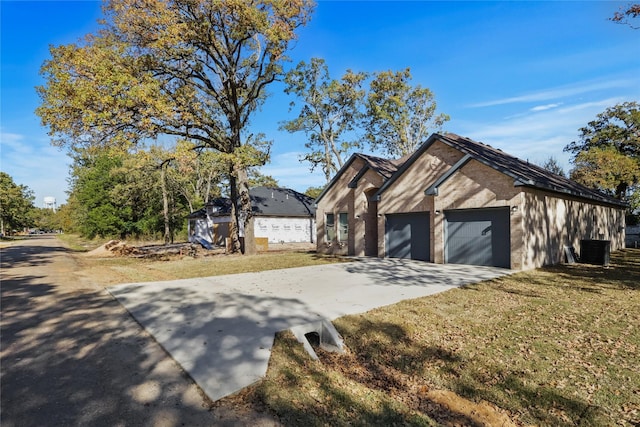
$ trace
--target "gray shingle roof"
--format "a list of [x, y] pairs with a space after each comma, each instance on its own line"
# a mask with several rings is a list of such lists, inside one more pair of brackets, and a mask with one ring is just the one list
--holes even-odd
[[513, 178], [515, 186], [524, 186], [577, 197], [626, 208], [626, 203], [595, 190], [577, 183], [569, 179], [552, 173], [543, 168], [512, 156], [498, 149], [477, 141], [451, 133], [445, 134], [433, 134], [413, 153], [400, 159], [392, 160], [359, 153], [353, 155], [325, 188], [316, 200], [316, 204], [336, 182], [338, 178], [355, 158], [361, 158], [366, 162], [366, 166], [354, 178], [350, 186], [363, 175], [367, 168], [372, 169], [381, 175], [385, 181], [375, 196], [380, 195], [399, 177], [436, 141], [440, 141], [468, 155], [473, 159]]
[[368, 165], [372, 169], [380, 174], [383, 178], [388, 179], [397, 171], [398, 167], [402, 164], [405, 159], [387, 159], [370, 155], [359, 153], [354, 154], [363, 159]]
[[[262, 216], [285, 216], [314, 217], [315, 213], [315, 209], [312, 198], [306, 195], [286, 188], [256, 187], [250, 189], [249, 192], [252, 203], [252, 209], [255, 215]], [[216, 198], [208, 204], [217, 208], [217, 212], [213, 215], [222, 216], [229, 215], [231, 211], [231, 204], [229, 198]], [[206, 217], [205, 209], [202, 209], [189, 215], [190, 218]]]
[[249, 190], [254, 213], [259, 215], [272, 216], [306, 216], [313, 217], [315, 214], [315, 209], [312, 198], [306, 195], [290, 189], [282, 188], [260, 187], [256, 187]]
[[543, 168], [510, 155], [500, 150], [479, 142], [451, 133], [436, 135], [432, 136], [466, 154], [471, 155], [474, 159], [515, 179], [515, 185], [535, 188], [558, 193], [568, 194], [601, 202], [622, 206], [627, 206], [624, 202], [582, 185], [565, 177], [557, 175]]

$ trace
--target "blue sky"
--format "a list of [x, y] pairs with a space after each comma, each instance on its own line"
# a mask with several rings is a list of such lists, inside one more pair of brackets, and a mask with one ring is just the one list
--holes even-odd
[[[333, 77], [338, 79], [346, 69], [369, 72], [410, 67], [415, 82], [434, 91], [439, 110], [452, 117], [443, 130], [473, 138], [533, 162], [542, 162], [551, 156], [555, 156], [566, 170], [570, 169], [569, 158], [562, 148], [577, 138], [579, 129], [608, 107], [624, 101], [640, 100], [640, 31], [610, 22], [608, 18], [628, 2], [457, 2], [413, 1], [407, 2], [356, 1], [320, 1], [309, 25], [299, 31], [299, 38], [290, 54], [291, 66], [315, 56], [324, 58]], [[1, 28], [1, 51], [0, 168], [11, 175], [17, 183], [27, 185], [35, 192], [37, 205], [42, 206], [44, 196], [55, 196], [60, 204], [66, 199], [69, 160], [64, 152], [52, 146], [34, 111], [40, 102], [33, 88], [42, 83], [38, 68], [48, 56], [48, 46], [75, 42], [85, 34], [97, 30], [101, 4], [93, 1], [4, 1], [0, 2]], [[324, 184], [320, 171], [310, 174], [308, 165], [297, 161], [306, 141], [303, 134], [289, 134], [278, 130], [278, 123], [294, 116], [288, 109], [290, 98], [282, 92], [282, 85], [274, 84], [269, 89], [271, 96], [252, 122], [252, 132], [264, 132], [273, 141], [272, 162], [263, 168], [263, 172], [273, 175], [281, 185], [303, 191], [310, 186]]]

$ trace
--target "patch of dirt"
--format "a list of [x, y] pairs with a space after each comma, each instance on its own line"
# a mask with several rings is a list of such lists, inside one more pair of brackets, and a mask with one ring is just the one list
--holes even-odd
[[214, 414], [229, 423], [224, 425], [235, 426], [272, 427], [281, 427], [285, 425], [280, 422], [276, 416], [271, 414], [269, 410], [256, 394], [256, 384], [241, 390], [234, 394], [223, 398], [211, 404], [211, 409]]
[[424, 397], [433, 403], [437, 410], [445, 409], [448, 414], [455, 413], [472, 420], [480, 425], [510, 427], [516, 427], [516, 424], [511, 421], [508, 416], [495, 406], [485, 401], [481, 401], [477, 403], [464, 398], [451, 391], [443, 390], [426, 390]]
[[91, 257], [111, 257], [116, 256], [116, 252], [112, 249], [119, 245], [123, 245], [126, 243], [115, 240], [110, 240], [110, 241], [84, 254], [84, 256]]
[[397, 400], [401, 401], [414, 410], [424, 413], [443, 426], [451, 427], [462, 426], [488, 426], [517, 427], [505, 411], [487, 401], [474, 402], [463, 397], [452, 391], [433, 389], [421, 379], [409, 376], [389, 366], [371, 361], [362, 360], [348, 350], [343, 354], [327, 352], [319, 348], [317, 353], [321, 360], [330, 370], [339, 372], [346, 377], [356, 381], [372, 389], [382, 390]]

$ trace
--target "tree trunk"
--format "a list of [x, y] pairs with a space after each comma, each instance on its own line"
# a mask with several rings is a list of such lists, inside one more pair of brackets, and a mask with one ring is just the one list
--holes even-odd
[[616, 187], [616, 198], [620, 200], [625, 200], [625, 198], [627, 191], [628, 186], [626, 182], [620, 182]]
[[235, 172], [233, 166], [230, 166], [229, 171], [229, 187], [231, 211], [230, 214], [229, 237], [231, 241], [231, 244], [229, 249], [231, 253], [236, 253], [241, 252], [240, 232], [239, 225], [241, 223], [240, 216], [240, 210], [238, 204], [238, 193], [237, 180], [235, 176]]
[[243, 219], [244, 231], [244, 244], [243, 253], [246, 255], [253, 255], [257, 253], [254, 230], [254, 224], [252, 206], [249, 193], [249, 183], [247, 169], [243, 167], [237, 170], [237, 184], [239, 192], [241, 218]]
[[169, 214], [169, 203], [166, 185], [166, 162], [161, 167], [161, 187], [163, 202], [164, 231], [164, 241], [166, 245], [172, 240], [171, 235], [170, 223]]
[[246, 255], [251, 255], [257, 252], [255, 241], [251, 202], [249, 194], [248, 177], [246, 168], [236, 168], [231, 165], [230, 182], [231, 210], [231, 222], [229, 231], [231, 239], [231, 251], [235, 253], [240, 252]]

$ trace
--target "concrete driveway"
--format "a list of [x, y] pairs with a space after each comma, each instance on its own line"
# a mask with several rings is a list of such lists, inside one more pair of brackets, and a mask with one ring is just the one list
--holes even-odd
[[213, 401], [233, 393], [261, 379], [266, 372], [275, 333], [279, 331], [325, 318], [332, 319], [345, 315], [359, 313], [404, 300], [433, 294], [463, 285], [489, 279], [508, 274], [509, 270], [496, 268], [458, 265], [439, 265], [410, 260], [365, 258], [348, 263], [174, 281], [126, 284], [114, 287], [109, 290], [191, 376]]

